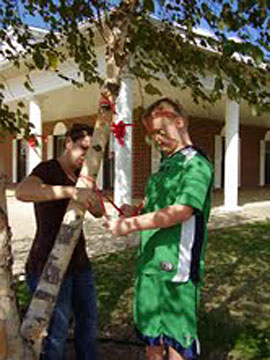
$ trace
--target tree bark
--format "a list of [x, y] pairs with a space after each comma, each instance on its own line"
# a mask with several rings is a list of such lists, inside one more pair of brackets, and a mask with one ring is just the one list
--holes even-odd
[[[81, 231], [84, 217], [85, 211], [72, 201], [70, 202], [64, 218], [53, 248], [49, 256], [21, 328], [21, 332], [24, 338], [27, 342], [32, 344], [36, 356], [38, 357], [41, 351], [43, 338], [46, 336], [49, 323], [56, 301], [62, 281]], [[131, 20], [131, 15], [134, 8], [139, 2], [136, 0], [126, 0], [116, 13], [113, 14], [112, 20], [107, 27], [104, 34], [107, 44], [107, 78], [105, 84], [105, 92], [112, 102], [118, 94], [121, 76], [126, 64], [127, 54], [125, 53], [126, 37]], [[88, 157], [88, 166], [84, 166], [81, 172], [81, 176], [75, 186], [93, 188], [91, 181], [86, 181], [87, 175], [96, 179], [100, 165], [110, 133], [111, 120], [113, 116], [112, 109], [108, 110], [101, 109], [99, 117], [95, 125], [95, 130], [93, 136], [92, 145]], [[119, 60], [119, 53], [122, 57], [121, 64], [116, 62], [116, 55]]]
[[[77, 203], [70, 201], [61, 226], [53, 247], [46, 263], [37, 287], [28, 310], [24, 319], [21, 330], [23, 336], [33, 347], [35, 353], [38, 357], [40, 355], [43, 338], [47, 335], [47, 330], [60, 288], [62, 281], [78, 239], [82, 229], [85, 210], [79, 207]], [[105, 116], [98, 118], [93, 137], [93, 143], [90, 152], [91, 168], [85, 165], [80, 173], [84, 177], [79, 177], [76, 186], [83, 188], [93, 188], [93, 183], [87, 180], [88, 175], [95, 179], [98, 172], [98, 168], [103, 155], [110, 130], [110, 125]]]
[[37, 359], [31, 350], [24, 341], [20, 334], [20, 319], [16, 301], [16, 295], [13, 287], [14, 281], [12, 273], [12, 264], [11, 241], [11, 232], [8, 223], [6, 200], [5, 194], [6, 180], [4, 175], [0, 175], [0, 360], [21, 360], [25, 359], [33, 360]]

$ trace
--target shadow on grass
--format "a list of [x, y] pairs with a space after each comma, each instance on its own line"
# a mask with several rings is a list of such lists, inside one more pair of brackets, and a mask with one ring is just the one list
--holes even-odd
[[261, 329], [245, 321], [240, 323], [236, 317], [231, 316], [229, 310], [221, 305], [220, 307], [207, 313], [204, 309], [201, 309], [200, 318], [200, 337], [202, 348], [202, 355], [201, 360], [228, 360], [226, 359], [240, 360], [257, 359], [255, 360], [270, 359], [270, 345], [269, 341], [270, 337], [270, 333], [269, 329]]
[[124, 341], [128, 339], [134, 338], [133, 325], [133, 288], [135, 271], [137, 248], [132, 248], [116, 253], [107, 255], [103, 255], [94, 259], [92, 263], [97, 285], [98, 294], [99, 318], [100, 338], [110, 338]]
[[270, 222], [249, 224], [239, 227], [214, 231], [210, 233], [209, 245], [207, 250], [205, 283], [202, 294], [202, 304], [200, 314], [200, 330], [203, 352], [202, 359], [214, 359], [218, 360], [229, 359], [237, 360], [260, 359], [270, 359], [270, 275], [269, 271], [270, 257]]
[[[270, 258], [270, 222], [263, 222], [244, 225], [232, 228], [211, 231], [207, 250], [205, 282], [203, 287], [200, 313], [199, 330], [202, 347], [202, 360], [226, 360], [270, 359], [270, 274], [269, 270]], [[97, 277], [100, 305], [100, 313], [101, 337], [108, 337], [127, 339], [132, 338], [132, 292], [133, 286], [136, 249], [129, 249], [117, 254], [104, 256], [96, 259], [93, 264]]]
[[[259, 223], [247, 224], [237, 227], [211, 231], [206, 256], [206, 270], [199, 317], [199, 332], [202, 348], [202, 360], [263, 360], [270, 359], [270, 234], [270, 222], [263, 222]], [[134, 360], [142, 359], [135, 354], [136, 347], [132, 350], [132, 342], [138, 341], [134, 335], [132, 319], [133, 289], [137, 248], [132, 248], [113, 254], [96, 257], [92, 262], [98, 288], [100, 333], [98, 338], [119, 340], [128, 347], [129, 353], [134, 355]], [[119, 355], [119, 359], [133, 358]]]

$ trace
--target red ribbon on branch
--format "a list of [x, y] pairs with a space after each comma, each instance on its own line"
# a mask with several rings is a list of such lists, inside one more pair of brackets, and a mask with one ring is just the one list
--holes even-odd
[[[123, 210], [116, 205], [113, 200], [103, 194], [101, 189], [99, 189], [97, 185], [95, 180], [90, 176], [88, 176], [80, 174], [79, 177], [80, 178], [84, 179], [94, 184], [95, 188], [97, 191], [101, 206], [104, 213], [107, 218], [108, 216], [103, 199], [106, 199], [118, 212], [120, 216], [124, 216], [124, 214]], [[135, 210], [132, 216], [136, 216], [140, 214], [140, 213], [143, 208], [143, 200]]]
[[29, 146], [34, 149], [35, 148], [38, 146], [38, 139], [37, 139], [38, 137], [42, 139], [40, 140], [44, 140], [44, 142], [47, 142], [47, 136], [42, 135], [38, 135], [34, 134], [36, 135], [30, 135], [29, 142]]
[[115, 114], [116, 113], [115, 111], [115, 107], [113, 102], [111, 101], [110, 100], [106, 95], [102, 94], [101, 97], [100, 103], [100, 107], [107, 108], [105, 107], [109, 107], [111, 111], [111, 112]]
[[104, 198], [109, 202], [110, 202], [113, 207], [117, 210], [120, 215], [124, 215], [123, 211], [108, 197], [103, 195], [102, 192], [102, 190], [98, 188], [98, 187], [95, 180], [92, 177], [83, 175], [79, 175], [79, 177], [84, 179], [88, 181], [93, 183], [94, 184], [97, 191], [101, 206], [103, 211], [105, 215], [105, 216], [109, 217], [108, 216], [105, 206], [103, 198]]
[[29, 140], [29, 145], [31, 148], [35, 148], [37, 145], [37, 141], [36, 137], [30, 137]]
[[[119, 144], [122, 146], [124, 145], [124, 138], [126, 134], [126, 127], [128, 126], [132, 126], [132, 124], [127, 124], [122, 121], [117, 122], [119, 123], [112, 123], [111, 128], [112, 131]], [[115, 114], [116, 113], [114, 104], [106, 95], [102, 94], [101, 96], [100, 105], [101, 107], [106, 108], [106, 107], [110, 108], [111, 112]]]

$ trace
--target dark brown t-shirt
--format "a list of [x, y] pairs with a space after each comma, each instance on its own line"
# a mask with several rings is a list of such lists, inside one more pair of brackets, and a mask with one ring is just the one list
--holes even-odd
[[[66, 209], [68, 205], [69, 199], [65, 199], [56, 201], [40, 202], [34, 203], [37, 229], [34, 241], [29, 254], [26, 266], [26, 270], [27, 274], [40, 275], [42, 271], [53, 245], [63, 219]], [[76, 185], [67, 176], [56, 159], [46, 161], [42, 162], [33, 170], [31, 174], [40, 178], [44, 184], [53, 185]], [[67, 271], [70, 273], [80, 271], [90, 265], [87, 255], [85, 245], [85, 239], [82, 231], [80, 237], [74, 251]]]

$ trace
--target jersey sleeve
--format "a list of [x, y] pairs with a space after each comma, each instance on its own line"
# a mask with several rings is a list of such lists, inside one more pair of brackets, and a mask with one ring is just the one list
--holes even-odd
[[192, 159], [188, 160], [184, 166], [184, 172], [180, 182], [179, 191], [176, 200], [176, 204], [186, 205], [198, 210], [202, 212], [204, 205], [205, 201], [210, 192], [213, 180], [213, 171], [212, 166], [209, 161], [205, 159], [200, 156], [194, 156]]
[[50, 176], [51, 172], [51, 167], [47, 161], [43, 162], [42, 162], [35, 167], [32, 171], [31, 175], [35, 176], [39, 178], [46, 184], [50, 184], [51, 182]]

